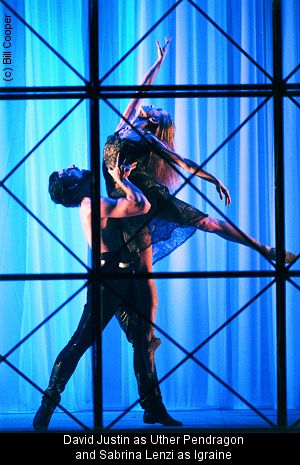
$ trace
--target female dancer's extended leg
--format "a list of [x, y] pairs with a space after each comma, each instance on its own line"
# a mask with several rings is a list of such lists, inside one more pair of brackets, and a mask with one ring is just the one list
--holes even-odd
[[[198, 229], [207, 232], [214, 233], [223, 238], [229, 241], [238, 243], [247, 246], [260, 252], [266, 257], [271, 260], [276, 260], [276, 249], [262, 244], [258, 241], [246, 234], [240, 232], [228, 222], [219, 220], [208, 216], [198, 222]], [[289, 252], [285, 252], [285, 263], [292, 263], [296, 259], [296, 255]]]

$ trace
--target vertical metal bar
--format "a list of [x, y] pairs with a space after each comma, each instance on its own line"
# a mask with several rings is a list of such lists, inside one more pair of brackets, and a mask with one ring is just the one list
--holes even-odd
[[102, 403], [102, 348], [101, 313], [101, 292], [99, 280], [100, 264], [100, 164], [99, 155], [100, 151], [99, 132], [100, 125], [99, 112], [99, 101], [97, 93], [97, 86], [99, 79], [99, 65], [98, 24], [98, 0], [89, 0], [89, 58], [90, 80], [91, 91], [90, 106], [90, 150], [92, 178], [92, 272], [91, 277], [92, 293], [93, 327], [95, 339], [92, 352], [93, 356], [93, 389], [94, 411], [94, 430], [101, 430], [103, 426]]
[[284, 85], [282, 71], [282, 41], [281, 18], [281, 0], [273, 0], [272, 6], [273, 22], [273, 52], [274, 94], [274, 144], [275, 166], [275, 191], [276, 245], [277, 252], [276, 275], [276, 291], [277, 297], [276, 301], [277, 337], [277, 420], [278, 426], [287, 426], [287, 390], [286, 367], [286, 280], [284, 271], [285, 265], [285, 227], [284, 204], [284, 140], [283, 117], [283, 107]]

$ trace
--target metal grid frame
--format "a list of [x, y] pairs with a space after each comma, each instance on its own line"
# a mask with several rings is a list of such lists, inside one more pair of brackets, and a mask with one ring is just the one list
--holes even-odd
[[[272, 427], [287, 427], [286, 332], [286, 283], [289, 282], [300, 291], [300, 287], [291, 278], [300, 276], [300, 271], [292, 270], [290, 266], [285, 266], [284, 259], [285, 230], [283, 221], [285, 208], [284, 201], [284, 133], [283, 100], [288, 97], [299, 109], [300, 105], [294, 97], [300, 96], [300, 83], [288, 84], [289, 79], [300, 69], [300, 64], [284, 79], [282, 71], [281, 0], [272, 0], [273, 40], [273, 76], [271, 76], [192, 0], [186, 0], [243, 54], [269, 78], [271, 84], [186, 85], [148, 86], [106, 86], [101, 84], [118, 66], [183, 0], [178, 0], [126, 54], [99, 80], [98, 0], [88, 0], [89, 16], [89, 49], [90, 79], [86, 80], [50, 45], [4, 0], [0, 1], [67, 66], [85, 83], [81, 86], [15, 87], [0, 87], [0, 100], [79, 99], [76, 104], [0, 182], [0, 186], [32, 217], [85, 267], [87, 273], [0, 274], [0, 281], [87, 279], [93, 285], [93, 310], [96, 328], [101, 326], [97, 316], [100, 297], [99, 282], [105, 277], [112, 277], [100, 270], [100, 160], [98, 155], [100, 151], [99, 135], [100, 131], [99, 100], [103, 100], [118, 114], [114, 106], [109, 103], [108, 99], [134, 97], [138, 90], [142, 98], [147, 92], [147, 97], [181, 98], [188, 97], [200, 98], [237, 97], [265, 97], [265, 99], [208, 158], [201, 167], [217, 154], [220, 149], [272, 98], [274, 103], [274, 147], [275, 169], [275, 217], [277, 261], [272, 271], [183, 272], [151, 273], [151, 278], [202, 278], [206, 279], [214, 278], [271, 277], [272, 281], [193, 350], [189, 352], [160, 328], [161, 333], [180, 349], [186, 355], [182, 360], [159, 380], [159, 384], [190, 358], [268, 423]], [[90, 146], [93, 190], [92, 207], [92, 268], [85, 264], [5, 186], [5, 182], [34, 151], [73, 111], [84, 100], [90, 100]], [[277, 424], [273, 423], [230, 386], [194, 357], [195, 353], [227, 326], [267, 290], [276, 284], [277, 379]], [[94, 430], [103, 430], [102, 401], [101, 331], [98, 331], [93, 351], [94, 421]], [[9, 355], [37, 331], [79, 293], [86, 287], [87, 282], [8, 352], [0, 357], [0, 363], [4, 362], [42, 394], [42, 389], [38, 386], [8, 360]], [[138, 399], [104, 429], [108, 430], [140, 401]], [[84, 429], [90, 429], [60, 404], [59, 408], [72, 418]], [[224, 216], [191, 182], [191, 177], [185, 179], [199, 194]], [[136, 276], [141, 279], [149, 277], [146, 273]], [[291, 426], [298, 426], [300, 419]]]

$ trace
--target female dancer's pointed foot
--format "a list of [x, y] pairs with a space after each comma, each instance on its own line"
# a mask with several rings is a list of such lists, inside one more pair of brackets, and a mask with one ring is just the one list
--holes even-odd
[[[290, 264], [295, 262], [298, 256], [290, 252], [286, 251], [285, 252], [285, 262], [286, 264]], [[275, 261], [277, 257], [277, 255], [276, 248], [271, 248], [270, 251], [270, 259]]]

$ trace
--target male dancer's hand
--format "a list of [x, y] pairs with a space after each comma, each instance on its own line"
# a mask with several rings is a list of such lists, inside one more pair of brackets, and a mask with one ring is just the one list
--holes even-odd
[[127, 164], [127, 165], [124, 163], [119, 166], [119, 155], [116, 160], [116, 163], [114, 167], [110, 166], [108, 167], [108, 171], [109, 173], [113, 178], [116, 182], [122, 181], [123, 179], [127, 179], [130, 175], [132, 170], [136, 168], [137, 164], [137, 162], [133, 162], [132, 164]]

